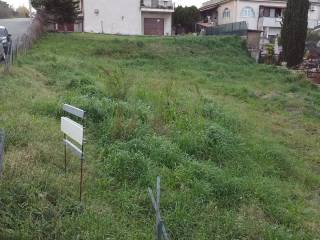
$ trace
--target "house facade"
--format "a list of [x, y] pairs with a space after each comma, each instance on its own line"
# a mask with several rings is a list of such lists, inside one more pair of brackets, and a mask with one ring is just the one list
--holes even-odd
[[[213, 26], [244, 21], [246, 22], [249, 30], [258, 30], [263, 32], [263, 37], [267, 39], [271, 39], [279, 35], [280, 35], [281, 29], [282, 18], [288, 2], [284, 0], [212, 0], [204, 3], [200, 9], [203, 22]], [[310, 0], [310, 5], [308, 27], [312, 29], [320, 25], [320, 0]]]
[[83, 14], [83, 31], [88, 32], [112, 34], [133, 35], [162, 35], [169, 36], [172, 32], [172, 14], [174, 11], [174, 6], [171, 0], [95, 0], [83, 0], [82, 4]]

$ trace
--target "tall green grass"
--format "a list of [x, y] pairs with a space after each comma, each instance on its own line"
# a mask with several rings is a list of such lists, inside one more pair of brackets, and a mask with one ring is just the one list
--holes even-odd
[[[48, 34], [26, 56], [20, 59], [12, 74], [0, 77], [0, 126], [7, 130], [6, 161], [4, 178], [0, 180], [0, 238], [10, 239], [149, 239], [153, 237], [155, 215], [146, 191], [148, 186], [153, 186], [157, 175], [162, 176], [162, 214], [172, 239], [316, 239], [319, 235], [319, 167], [320, 145], [319, 132], [320, 92], [302, 76], [277, 67], [256, 64], [247, 54], [244, 43], [238, 37], [189, 37], [167, 38], [102, 36], [90, 34]], [[68, 175], [64, 175], [59, 119], [63, 103], [74, 104], [88, 112], [87, 126], [88, 137], [84, 204], [78, 202], [79, 162], [71, 157], [68, 163]]]

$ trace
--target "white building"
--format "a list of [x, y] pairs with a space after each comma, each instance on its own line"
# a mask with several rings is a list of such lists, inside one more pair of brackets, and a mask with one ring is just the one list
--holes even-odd
[[171, 0], [83, 0], [83, 31], [88, 32], [112, 34], [135, 35], [171, 35], [172, 29], [172, 14], [174, 11], [174, 7]]
[[[204, 3], [200, 9], [203, 20], [208, 21], [213, 25], [220, 25], [230, 23], [246, 21], [249, 30], [258, 30], [263, 31], [264, 37], [270, 39], [280, 34], [281, 30], [281, 24], [284, 11], [287, 5], [287, 1], [283, 0], [212, 0]], [[320, 0], [310, 0], [311, 5], [309, 13], [309, 28], [313, 28], [320, 25]]]

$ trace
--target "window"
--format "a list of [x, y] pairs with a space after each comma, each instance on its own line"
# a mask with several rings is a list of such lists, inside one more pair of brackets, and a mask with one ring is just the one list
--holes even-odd
[[263, 13], [263, 17], [270, 17], [270, 8], [264, 8]]
[[282, 17], [282, 9], [281, 8], [277, 8], [276, 10], [275, 8], [275, 17], [278, 18]]
[[274, 8], [270, 8], [270, 16], [271, 18], [275, 18], [275, 9]]
[[252, 7], [244, 7], [241, 12], [241, 17], [255, 17], [255, 13]]
[[281, 18], [283, 15], [285, 9], [279, 8], [262, 7], [261, 9], [260, 7], [260, 17], [266, 17], [277, 18]]
[[0, 37], [6, 37], [8, 34], [7, 30], [4, 28], [0, 28]]
[[230, 18], [231, 13], [230, 12], [229, 8], [225, 8], [223, 12], [223, 18]]

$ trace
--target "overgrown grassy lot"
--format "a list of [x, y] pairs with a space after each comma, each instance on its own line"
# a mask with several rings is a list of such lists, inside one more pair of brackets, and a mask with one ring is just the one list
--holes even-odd
[[[0, 127], [6, 130], [7, 135], [4, 176], [0, 181], [0, 239], [153, 239], [155, 216], [147, 191], [148, 186], [154, 188], [157, 174], [162, 177], [162, 214], [172, 239], [317, 239], [320, 235], [320, 127], [320, 91], [301, 76], [277, 67], [255, 64], [248, 56], [241, 40], [234, 37], [184, 37], [174, 38], [122, 37], [85, 34], [48, 34], [28, 54], [20, 59], [10, 75], [0, 75]], [[85, 195], [83, 204], [78, 202], [79, 161], [71, 158], [68, 163], [68, 175], [64, 174], [62, 136], [59, 126], [62, 103], [69, 103], [86, 110], [88, 114], [88, 139], [85, 178]]]

